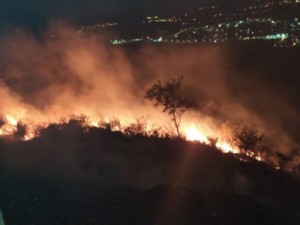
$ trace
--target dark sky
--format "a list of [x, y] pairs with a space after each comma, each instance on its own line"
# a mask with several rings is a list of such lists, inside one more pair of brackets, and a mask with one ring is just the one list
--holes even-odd
[[123, 18], [135, 16], [143, 16], [143, 14], [161, 11], [171, 12], [182, 8], [189, 7], [200, 1], [192, 0], [116, 0], [0, 0], [0, 23], [1, 27], [12, 26], [16, 25], [21, 26], [37, 27], [45, 25], [51, 19], [63, 18], [71, 22], [78, 23], [93, 21], [96, 21], [100, 19], [106, 19]]

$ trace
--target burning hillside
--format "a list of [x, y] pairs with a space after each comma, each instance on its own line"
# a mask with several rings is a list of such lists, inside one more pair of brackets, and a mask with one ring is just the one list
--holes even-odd
[[[294, 118], [298, 111], [294, 106], [285, 101], [283, 97], [278, 98], [278, 105], [274, 105], [270, 99], [279, 96], [276, 90], [269, 87], [263, 87], [249, 91], [248, 87], [238, 93], [235, 87], [239, 87], [249, 83], [263, 84], [263, 80], [259, 80], [258, 76], [248, 76], [254, 71], [248, 71], [242, 76], [234, 66], [227, 48], [214, 46], [171, 48], [167, 46], [159, 49], [154, 46], [144, 46], [136, 50], [127, 50], [102, 44], [101, 37], [79, 34], [70, 27], [60, 24], [55, 24], [41, 37], [37, 38], [26, 32], [18, 30], [11, 33], [2, 38], [0, 52], [1, 57], [0, 66], [1, 119], [0, 136], [15, 136], [22, 140], [27, 140], [37, 137], [40, 127], [46, 127], [50, 124], [59, 124], [63, 121], [67, 121], [75, 115], [84, 115], [87, 119], [86, 123], [90, 127], [99, 127], [102, 121], [109, 123], [117, 119], [120, 123], [120, 127], [115, 128], [121, 131], [142, 119], [146, 125], [145, 130], [149, 132], [156, 129], [161, 134], [173, 135], [175, 130], [173, 122], [168, 114], [161, 112], [161, 108], [155, 109], [153, 105], [144, 98], [145, 91], [158, 80], [167, 81], [174, 77], [183, 77], [185, 92], [195, 100], [195, 106], [184, 114], [180, 126], [180, 132], [187, 140], [195, 140], [208, 144], [213, 144], [225, 152], [239, 152], [238, 146], [233, 141], [234, 132], [229, 123], [239, 117], [247, 124], [257, 124], [260, 131], [266, 133], [273, 141], [281, 153], [297, 145], [297, 141], [284, 128], [283, 124], [277, 122], [280, 114], [273, 110], [282, 107]], [[268, 96], [263, 94], [265, 90], [269, 92]], [[248, 93], [247, 97], [243, 94], [244, 90]], [[254, 98], [256, 102], [256, 107], [252, 103]]]

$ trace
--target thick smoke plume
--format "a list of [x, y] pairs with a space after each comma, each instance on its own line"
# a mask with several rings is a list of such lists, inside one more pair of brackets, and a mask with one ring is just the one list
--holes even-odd
[[183, 75], [185, 91], [197, 101], [198, 107], [184, 115], [181, 129], [194, 126], [208, 136], [217, 137], [224, 140], [230, 138], [230, 130], [227, 122], [237, 118], [241, 119], [247, 124], [257, 124], [260, 130], [270, 136], [282, 150], [291, 148], [297, 144], [294, 133], [295, 127], [286, 126], [294, 120], [298, 121], [297, 117], [299, 110], [274, 86], [266, 84], [262, 72], [253, 68], [241, 69], [236, 64], [237, 60], [230, 46], [155, 46], [151, 45], [118, 47], [112, 46], [106, 42], [104, 37], [88, 34], [81, 34], [75, 29], [60, 23], [55, 23], [42, 35], [38, 38], [25, 31], [16, 30], [2, 37], [0, 44], [0, 81], [1, 105], [0, 114], [4, 116], [8, 115], [22, 121], [30, 123], [43, 123], [56, 122], [74, 115], [84, 114], [93, 122], [97, 122], [101, 119], [109, 119], [118, 118], [123, 125], [133, 122], [142, 117], [150, 124], [154, 124], [170, 131], [173, 127], [170, 118], [144, 99], [145, 90], [158, 80], [166, 81]]

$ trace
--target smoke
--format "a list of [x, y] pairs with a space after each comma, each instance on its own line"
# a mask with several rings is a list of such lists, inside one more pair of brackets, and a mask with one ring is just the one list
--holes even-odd
[[[125, 53], [117, 49], [109, 48], [101, 43], [101, 41], [94, 37], [84, 37], [79, 35], [76, 31], [64, 26], [60, 26], [52, 29], [46, 34], [41, 42], [29, 34], [18, 31], [5, 37], [1, 44], [1, 79], [7, 90], [19, 100], [19, 105], [23, 104], [25, 107], [33, 107], [37, 112], [37, 119], [52, 119], [52, 117], [66, 117], [72, 114], [85, 114], [93, 119], [99, 117], [101, 114], [107, 116], [116, 116], [125, 114], [135, 110], [138, 100], [136, 101], [132, 91], [134, 88], [134, 78], [132, 75], [130, 64], [126, 58]], [[33, 111], [29, 110], [22, 116], [30, 118]], [[56, 36], [51, 34], [59, 34]]]
[[37, 37], [23, 30], [16, 30], [5, 35], [0, 41], [0, 79], [1, 107], [0, 114], [12, 116], [17, 119], [31, 121], [35, 123], [48, 122], [55, 122], [73, 115], [85, 114], [93, 122], [105, 118], [117, 118], [125, 125], [142, 117], [151, 124], [156, 124], [170, 130], [172, 123], [169, 117], [154, 107], [143, 98], [146, 89], [158, 80], [166, 81], [172, 78], [183, 76], [186, 92], [198, 102], [198, 108], [186, 113], [183, 118], [182, 130], [193, 123], [208, 136], [215, 136], [226, 139], [230, 136], [226, 123], [236, 118], [240, 118], [247, 124], [257, 124], [260, 130], [274, 139], [281, 149], [288, 149], [297, 144], [293, 122], [299, 123], [297, 117], [299, 110], [277, 86], [267, 83], [263, 71], [257, 70], [253, 67], [242, 68], [237, 65], [239, 51], [233, 51], [232, 46], [164, 46], [146, 45], [138, 47], [115, 47], [108, 44], [103, 36], [78, 33], [76, 29], [62, 23], [53, 23], [41, 37]]

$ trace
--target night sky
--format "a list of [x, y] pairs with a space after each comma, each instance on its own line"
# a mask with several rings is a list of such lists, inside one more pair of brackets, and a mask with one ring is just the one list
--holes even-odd
[[152, 1], [136, 0], [25, 0], [1, 0], [0, 5], [0, 27], [23, 26], [36, 28], [45, 26], [50, 20], [57, 19], [63, 19], [76, 24], [92, 22], [103, 20], [123, 19], [137, 16], [141, 17], [148, 13], [163, 12], [172, 12], [192, 7], [197, 4], [195, 0], [190, 0], [186, 1], [182, 0], [156, 0]]

